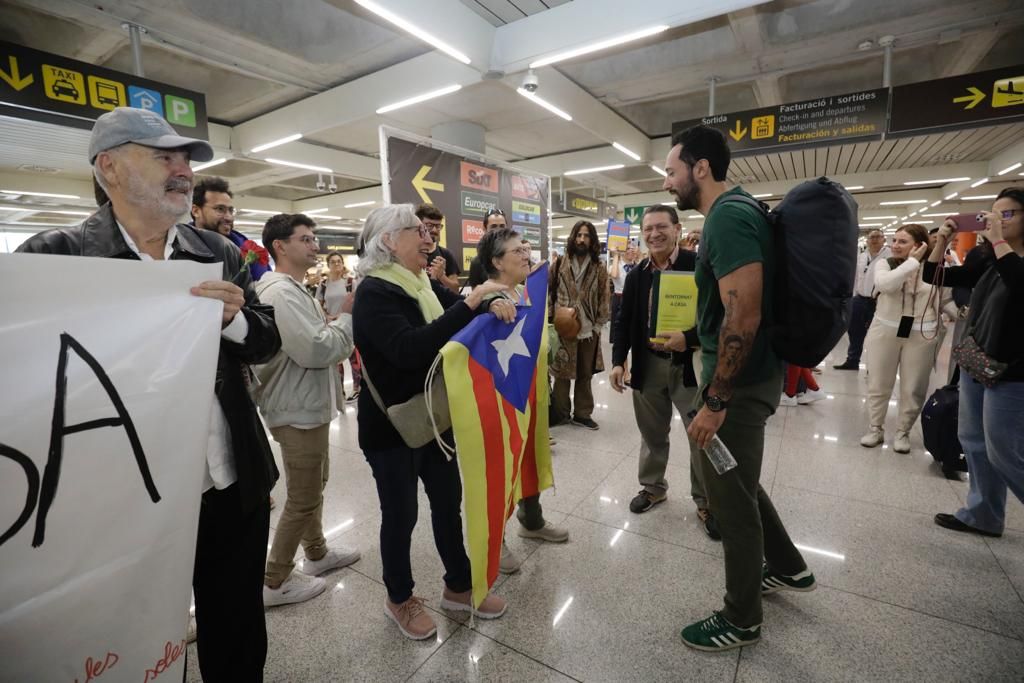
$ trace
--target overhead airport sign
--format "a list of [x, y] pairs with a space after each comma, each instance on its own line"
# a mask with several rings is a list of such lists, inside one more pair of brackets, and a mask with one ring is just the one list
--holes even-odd
[[150, 110], [162, 116], [181, 134], [193, 138], [208, 139], [208, 131], [205, 98], [203, 94], [44, 52], [0, 41], [0, 113], [14, 117], [86, 129], [91, 129], [96, 118], [114, 108], [126, 106]]
[[560, 213], [602, 220], [616, 218], [617, 206], [602, 200], [573, 192], [565, 192], [561, 195], [556, 195], [554, 199], [554, 210]]
[[716, 128], [726, 135], [732, 152], [737, 155], [752, 154], [778, 148], [825, 145], [852, 139], [879, 139], [885, 130], [888, 99], [888, 90], [882, 88], [840, 95], [824, 97], [811, 100], [712, 116], [673, 123], [672, 135], [699, 124]]
[[889, 132], [898, 134], [940, 129], [957, 129], [1024, 119], [1024, 65], [1021, 65], [960, 76], [893, 87]]
[[385, 168], [385, 199], [391, 203], [429, 203], [438, 207], [445, 216], [441, 234], [441, 243], [465, 264], [476, 254], [476, 245], [483, 235], [483, 219], [491, 209], [499, 209], [505, 213], [506, 224], [529, 240], [533, 250], [547, 251], [549, 207], [549, 178], [528, 173], [496, 160], [486, 159], [465, 151], [406, 133], [384, 128], [382, 151]]

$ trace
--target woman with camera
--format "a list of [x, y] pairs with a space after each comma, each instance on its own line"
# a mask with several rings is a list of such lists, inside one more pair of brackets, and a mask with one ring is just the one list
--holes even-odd
[[[1001, 536], [1004, 526], [1007, 488], [1024, 503], [1024, 188], [1005, 188], [997, 197], [990, 212], [981, 213], [985, 228], [981, 233], [988, 243], [982, 247], [984, 258], [961, 266], [942, 268], [942, 284], [947, 287], [972, 287], [966, 334], [963, 341], [954, 348], [952, 357], [961, 366], [958, 436], [967, 459], [970, 478], [966, 505], [954, 514], [940, 513], [935, 516], [936, 524], [949, 529], [996, 537]], [[947, 219], [937, 234], [938, 248], [925, 265], [925, 278], [934, 277], [944, 246], [958, 228], [956, 220]]]
[[934, 301], [939, 294], [922, 277], [922, 262], [929, 251], [929, 241], [926, 229], [918, 224], [903, 225], [895, 234], [891, 248], [892, 256], [884, 262], [879, 262], [874, 270], [877, 299], [876, 312], [866, 338], [868, 377], [868, 399], [869, 431], [859, 440], [862, 446], [872, 448], [884, 443], [884, 423], [890, 398], [898, 373], [900, 380], [897, 428], [892, 449], [898, 453], [910, 453], [909, 432], [919, 416], [924, 403], [940, 337], [940, 312], [943, 301]]
[[[448, 459], [433, 438], [420, 447], [409, 446], [397, 427], [408, 427], [391, 421], [389, 409], [401, 406], [407, 421], [421, 423], [426, 416], [425, 378], [440, 349], [477, 315], [486, 309], [507, 323], [515, 319], [515, 304], [506, 300], [486, 301], [487, 295], [505, 290], [506, 286], [492, 282], [482, 284], [464, 299], [425, 274], [424, 270], [435, 243], [409, 203], [376, 208], [368, 216], [358, 242], [360, 256], [357, 271], [362, 277], [353, 308], [353, 333], [363, 361], [363, 379], [369, 391], [359, 394], [358, 439], [376, 482], [382, 516], [380, 537], [384, 581], [388, 595], [384, 611], [408, 638], [422, 640], [436, 633], [436, 625], [422, 605], [423, 599], [414, 595], [410, 555], [411, 536], [417, 520], [418, 480], [422, 480], [430, 505], [435, 543], [445, 569], [441, 608], [469, 612], [486, 619], [501, 617], [506, 608], [505, 600], [489, 594], [478, 608], [472, 608], [470, 563], [464, 547], [461, 514], [461, 484], [457, 461]], [[452, 442], [451, 431], [441, 436]]]

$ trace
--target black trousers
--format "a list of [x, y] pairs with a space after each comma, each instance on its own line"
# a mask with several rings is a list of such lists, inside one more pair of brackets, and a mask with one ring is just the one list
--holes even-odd
[[196, 607], [197, 645], [200, 672], [205, 683], [219, 683], [225, 681], [262, 682], [267, 649], [267, 638], [263, 600], [263, 585], [269, 530], [269, 499], [265, 499], [253, 512], [243, 514], [238, 484], [223, 490], [210, 489], [202, 497], [193, 580]]
[[622, 297], [622, 293], [616, 293], [611, 296], [610, 309], [609, 343], [614, 344], [616, 335], [616, 329], [618, 322], [619, 314], [621, 307]]
[[[406, 447], [376, 451], [363, 451], [376, 481], [382, 515], [380, 539], [384, 581], [391, 603], [399, 604], [412, 597], [414, 585], [410, 559], [411, 536], [418, 519], [418, 480], [422, 480], [430, 505], [432, 525], [436, 547], [445, 568], [444, 583], [453, 592], [469, 591], [472, 584], [470, 564], [463, 542], [463, 529], [461, 515], [461, 481], [456, 459], [448, 460], [434, 441], [423, 447], [414, 449]], [[451, 441], [450, 432], [445, 439]]]
[[848, 332], [849, 343], [846, 363], [859, 363], [863, 350], [864, 341], [875, 312], [876, 302], [875, 298], [856, 295], [853, 298], [850, 322]]

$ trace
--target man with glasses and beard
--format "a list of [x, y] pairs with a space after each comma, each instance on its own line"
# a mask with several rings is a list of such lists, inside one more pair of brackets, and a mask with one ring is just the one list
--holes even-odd
[[435, 246], [435, 250], [428, 255], [428, 275], [437, 280], [453, 292], [458, 293], [460, 288], [459, 277], [462, 271], [458, 261], [450, 250], [440, 245], [440, 232], [443, 225], [444, 215], [437, 207], [430, 204], [424, 203], [417, 208], [416, 215], [430, 234]]
[[[95, 178], [110, 200], [79, 226], [44, 231], [20, 245], [19, 252], [146, 260], [185, 260], [223, 264], [222, 279], [199, 283], [190, 293], [224, 302], [215, 391], [216, 399], [212, 408], [193, 579], [198, 630], [199, 668], [204, 681], [262, 680], [267, 644], [262, 588], [269, 529], [269, 493], [278, 476], [270, 447], [247, 387], [247, 365], [270, 361], [281, 345], [271, 307], [259, 303], [248, 272], [242, 269], [239, 249], [218, 236], [176, 221], [188, 211], [193, 176], [189, 160], [208, 161], [214, 154], [208, 142], [179, 136], [166, 120], [149, 110], [118, 108], [97, 118], [90, 138], [89, 157]], [[196, 425], [176, 425], [185, 430]]]
[[[594, 403], [591, 382], [593, 374], [604, 370], [600, 339], [602, 326], [610, 319], [610, 293], [608, 272], [600, 260], [601, 247], [596, 229], [590, 221], [582, 220], [575, 224], [566, 243], [566, 256], [558, 260], [556, 267], [552, 270], [550, 286], [554, 292], [556, 307], [572, 307], [581, 326], [578, 334], [572, 338], [560, 337], [560, 345], [550, 366], [550, 373], [555, 380], [551, 403], [551, 426], [570, 423], [596, 431], [600, 427], [592, 418]], [[569, 388], [575, 380], [573, 400], [570, 404]]]
[[702, 366], [697, 403], [699, 410], [688, 428], [693, 453], [706, 448], [717, 435], [739, 465], [719, 475], [705, 453], [696, 457], [710, 510], [719, 523], [725, 559], [726, 591], [724, 608], [682, 629], [682, 640], [688, 647], [708, 651], [719, 651], [753, 644], [761, 640], [762, 596], [782, 590], [809, 591], [816, 587], [814, 577], [790, 538], [769, 497], [759, 483], [763, 455], [765, 423], [779, 405], [783, 379], [782, 364], [772, 349], [766, 332], [773, 315], [772, 305], [778, 260], [773, 229], [760, 209], [730, 198], [748, 194], [738, 187], [729, 188], [726, 181], [731, 154], [723, 134], [712, 127], [696, 126], [676, 134], [667, 161], [663, 188], [676, 197], [678, 210], [695, 210], [706, 216], [696, 274], [698, 290], [698, 336], [702, 353]]
[[[233, 195], [226, 180], [219, 177], [208, 177], [199, 182], [194, 186], [191, 213], [194, 225], [198, 228], [217, 232], [230, 240], [240, 248], [249, 238], [234, 229], [235, 208], [233, 204]], [[262, 275], [270, 270], [269, 266], [262, 265], [258, 261], [248, 265], [253, 282], [259, 280]]]

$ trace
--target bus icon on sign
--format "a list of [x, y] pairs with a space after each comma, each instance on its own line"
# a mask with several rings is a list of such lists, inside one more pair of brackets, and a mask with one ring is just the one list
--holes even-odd
[[125, 106], [125, 92], [123, 84], [119, 82], [100, 78], [93, 76], [88, 76], [88, 81], [90, 100], [92, 106], [99, 109], [112, 110], [121, 106]]

